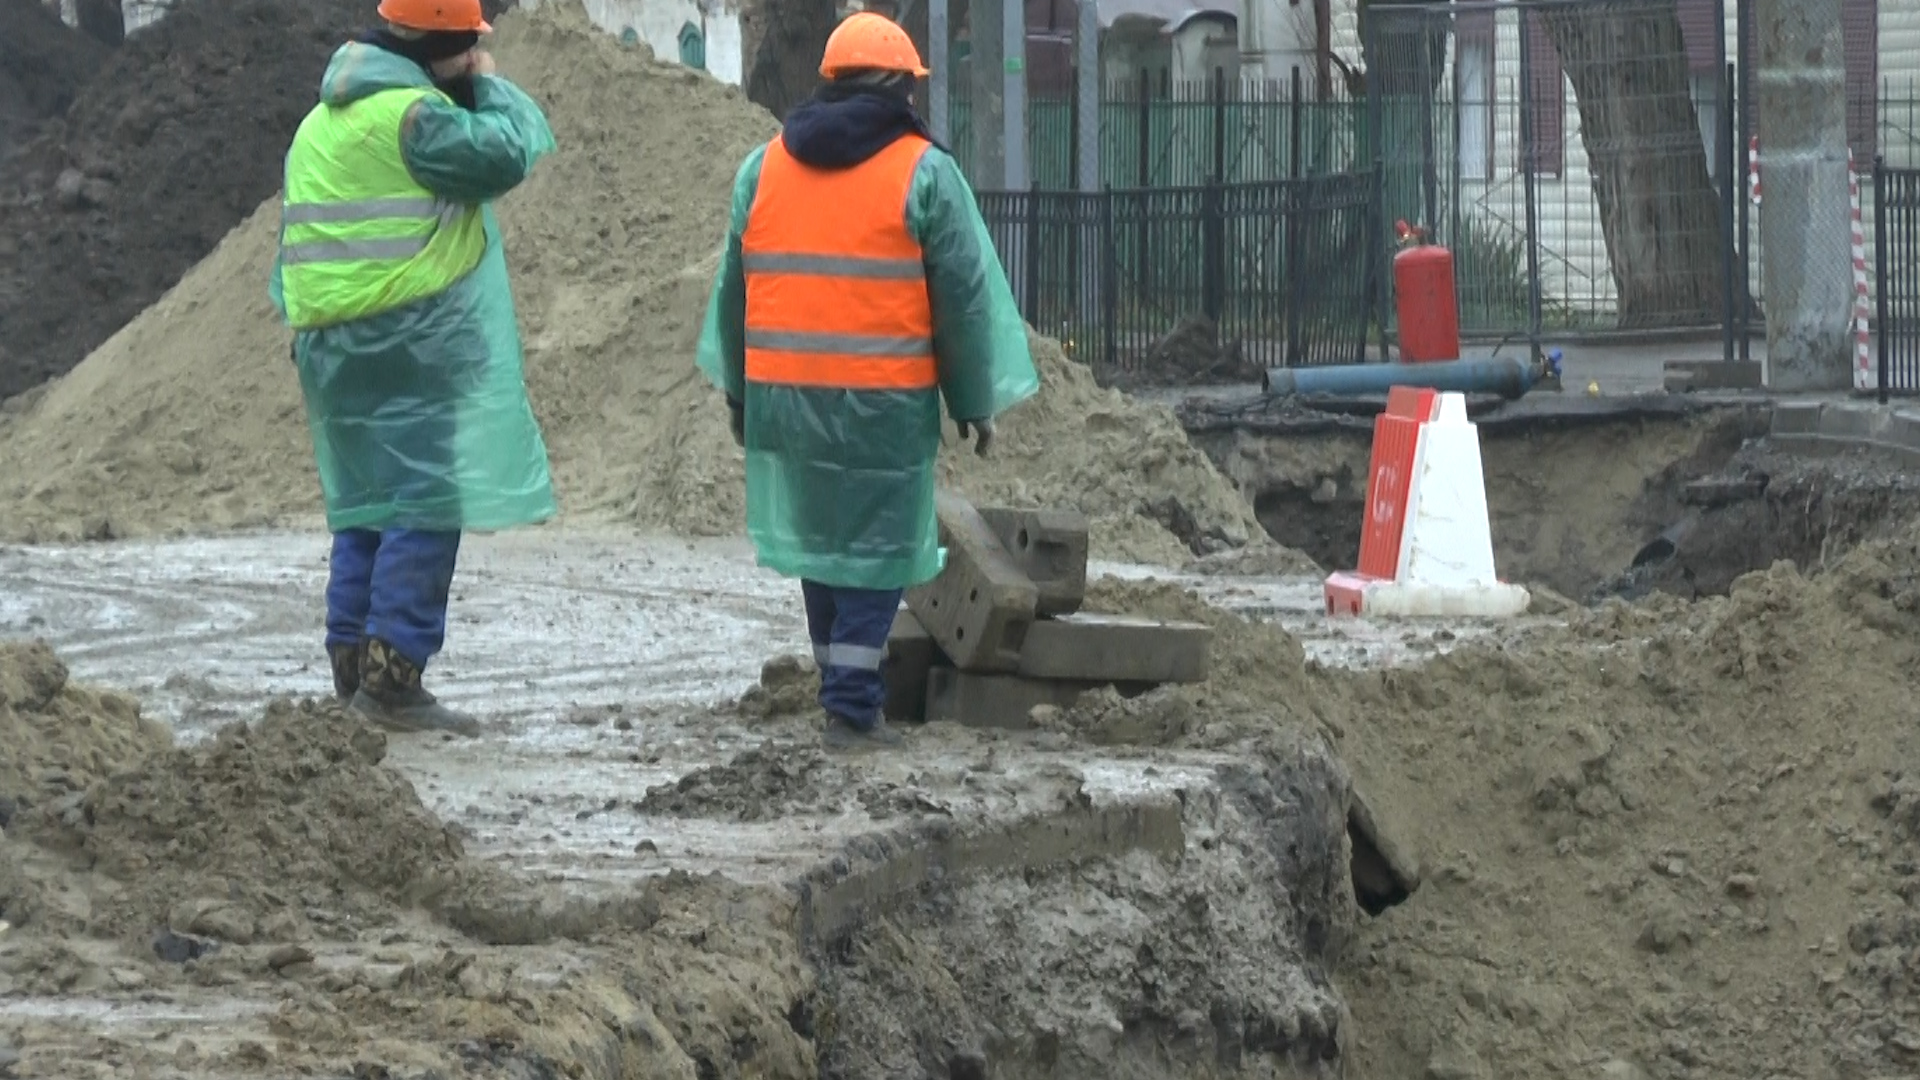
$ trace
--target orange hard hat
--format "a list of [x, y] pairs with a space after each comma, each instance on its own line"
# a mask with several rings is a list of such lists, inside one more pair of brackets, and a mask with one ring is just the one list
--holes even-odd
[[916, 48], [904, 29], [884, 16], [870, 12], [858, 12], [843, 20], [828, 38], [819, 72], [828, 80], [856, 70], [874, 70], [907, 73], [919, 78], [931, 74], [923, 64]]
[[393, 25], [424, 32], [467, 32], [490, 33], [492, 28], [484, 19], [479, 0], [382, 0], [377, 10], [382, 19]]

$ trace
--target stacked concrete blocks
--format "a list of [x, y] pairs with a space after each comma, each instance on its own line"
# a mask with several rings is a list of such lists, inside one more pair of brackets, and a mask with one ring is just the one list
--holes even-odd
[[944, 720], [985, 727], [1025, 728], [1036, 706], [1068, 707], [1085, 691], [1111, 686], [1130, 697], [1161, 684], [1199, 682], [1206, 678], [1212, 633], [1208, 626], [1105, 615], [1077, 614], [1085, 599], [1089, 532], [1085, 516], [1070, 511], [975, 508], [959, 496], [943, 492], [938, 500], [940, 534], [948, 555], [945, 569], [934, 581], [910, 591], [887, 644], [888, 715], [897, 721]]

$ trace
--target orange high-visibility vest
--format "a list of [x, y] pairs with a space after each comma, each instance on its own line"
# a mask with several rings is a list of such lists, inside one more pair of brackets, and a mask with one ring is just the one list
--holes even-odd
[[915, 170], [930, 142], [909, 134], [865, 162], [846, 170], [819, 170], [795, 160], [777, 136], [765, 150], [756, 194], [741, 242], [746, 287], [745, 377], [754, 383], [834, 389], [912, 391], [937, 387], [932, 318], [921, 247], [906, 229], [906, 205]]

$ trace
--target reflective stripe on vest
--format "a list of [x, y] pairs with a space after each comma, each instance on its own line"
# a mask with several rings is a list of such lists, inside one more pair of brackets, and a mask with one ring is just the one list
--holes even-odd
[[303, 121], [287, 156], [280, 253], [283, 292], [289, 320], [295, 328], [312, 329], [372, 316], [441, 293], [475, 269], [487, 244], [480, 208], [441, 201], [411, 178], [400, 145], [407, 113], [416, 103], [441, 94], [428, 88], [402, 88], [381, 92], [339, 108], [320, 104]]
[[930, 143], [908, 135], [860, 165], [846, 170], [817, 170], [799, 163], [776, 137], [765, 151], [757, 191], [742, 240], [742, 263], [747, 286], [745, 342], [747, 379], [754, 383], [859, 390], [930, 390], [938, 385], [931, 312], [921, 249], [906, 228], [906, 207], [915, 169]]

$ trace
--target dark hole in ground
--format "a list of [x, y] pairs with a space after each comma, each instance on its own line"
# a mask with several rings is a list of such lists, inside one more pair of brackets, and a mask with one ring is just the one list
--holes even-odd
[[[1569, 597], [1588, 597], [1643, 556], [1648, 544], [1699, 507], [1688, 495], [1688, 484], [1727, 473], [1749, 439], [1764, 434], [1765, 411], [1740, 409], [1681, 418], [1641, 418], [1481, 431], [1481, 448], [1496, 563], [1505, 579], [1547, 588]], [[1357, 431], [1293, 436], [1238, 433], [1230, 439], [1204, 435], [1197, 440], [1226, 472], [1252, 494], [1258, 520], [1276, 540], [1307, 554], [1328, 571], [1357, 566], [1370, 448], [1368, 435]]]
[[1682, 493], [1686, 508], [1677, 520], [1643, 546], [1630, 566], [1600, 582], [1586, 599], [1596, 601], [1613, 596], [1634, 599], [1658, 590], [1688, 598], [1725, 594], [1738, 576], [1787, 560], [1804, 570], [1820, 570], [1874, 535], [1920, 518], [1920, 489], [1902, 463], [1862, 448], [1816, 458], [1767, 444], [1744, 450], [1722, 475], [1697, 480]]

